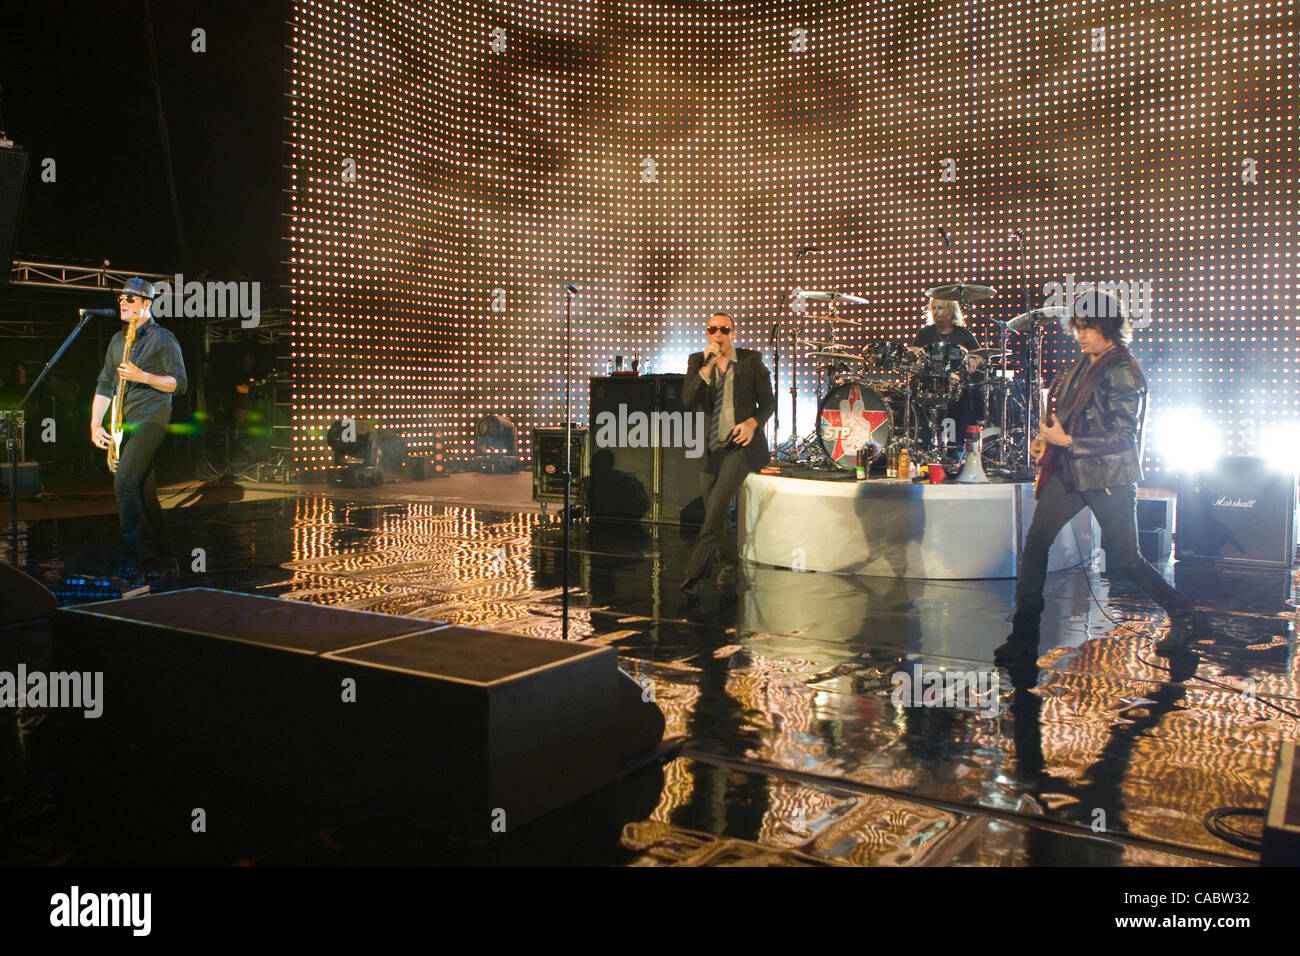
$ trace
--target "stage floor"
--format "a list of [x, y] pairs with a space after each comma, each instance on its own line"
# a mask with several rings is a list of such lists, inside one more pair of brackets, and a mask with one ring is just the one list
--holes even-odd
[[[103, 754], [104, 766], [129, 767], [138, 789], [110, 795], [98, 790], [93, 765], [73, 779], [49, 771], [57, 745], [39, 712], [0, 710], [4, 766], [0, 798], [0, 863], [176, 863], [328, 864], [494, 862], [647, 865], [737, 862], [909, 865], [1092, 864], [1231, 864], [1255, 857], [1209, 834], [1201, 818], [1219, 805], [1264, 806], [1278, 740], [1297, 735], [1300, 699], [1290, 575], [1285, 572], [1198, 573], [1179, 565], [1176, 578], [1209, 613], [1213, 637], [1171, 673], [1150, 646], [1165, 628], [1160, 609], [1121, 584], [1078, 569], [1049, 574], [1042, 655], [1036, 667], [1002, 680], [988, 711], [900, 704], [891, 695], [897, 673], [991, 672], [991, 651], [1007, 633], [1014, 581], [920, 581], [750, 568], [731, 599], [709, 584], [698, 599], [676, 591], [692, 540], [678, 528], [608, 524], [580, 528], [573, 534], [571, 638], [615, 645], [625, 670], [651, 681], [680, 749], [670, 759], [485, 847], [455, 847], [425, 835], [418, 819], [313, 819], [253, 788], [129, 754]], [[204, 548], [207, 573], [186, 573], [174, 587], [202, 585], [556, 638], [560, 635], [561, 528], [555, 515], [437, 500], [438, 491], [398, 484], [356, 492], [293, 490], [281, 497], [195, 504], [168, 514], [179, 548]], [[32, 517], [24, 568], [50, 585], [66, 573], [101, 571], [111, 561], [117, 532], [115, 516]], [[240, 823], [199, 844], [157, 834], [160, 800], [201, 787], [207, 801]], [[0, 645], [0, 669], [46, 664], [48, 633], [11, 631]], [[478, 476], [474, 500], [518, 501], [520, 476]]]

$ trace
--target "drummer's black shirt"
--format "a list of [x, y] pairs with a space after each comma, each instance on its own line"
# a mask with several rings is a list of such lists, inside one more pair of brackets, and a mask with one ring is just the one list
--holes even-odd
[[[178, 385], [174, 393], [164, 392], [143, 383], [126, 382], [122, 422], [134, 424], [154, 422], [165, 427], [170, 421], [173, 395], [182, 395], [187, 389], [187, 380], [184, 361], [178, 341], [170, 331], [160, 326], [151, 318], [137, 329], [130, 360], [143, 371], [157, 375], [174, 377]], [[125, 334], [124, 325], [112, 338], [106, 351], [105, 362], [97, 383], [96, 394], [113, 398], [117, 384], [117, 367], [121, 364]]]
[[932, 345], [942, 341], [946, 344], [956, 344], [968, 350], [973, 350], [981, 348], [979, 342], [969, 330], [962, 326], [953, 326], [951, 332], [946, 336], [941, 336], [935, 324], [929, 324], [922, 329], [913, 340], [912, 345], [927, 349]]

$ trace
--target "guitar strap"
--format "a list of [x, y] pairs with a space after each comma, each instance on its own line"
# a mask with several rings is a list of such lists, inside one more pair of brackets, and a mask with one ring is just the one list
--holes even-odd
[[[1057, 420], [1064, 427], [1077, 412], [1083, 408], [1093, 391], [1098, 377], [1107, 365], [1118, 358], [1130, 354], [1127, 348], [1117, 345], [1096, 361], [1085, 365], [1086, 359], [1081, 359], [1063, 380], [1059, 395], [1069, 395], [1065, 403], [1059, 406], [1056, 413]], [[1079, 378], [1077, 386], [1072, 388], [1072, 383]]]

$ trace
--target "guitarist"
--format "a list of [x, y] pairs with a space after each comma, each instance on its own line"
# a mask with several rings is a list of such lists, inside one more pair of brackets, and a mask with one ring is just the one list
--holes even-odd
[[135, 336], [128, 360], [122, 360], [127, 325], [110, 339], [91, 410], [91, 442], [106, 450], [114, 439], [102, 422], [116, 391], [119, 378], [124, 381], [122, 420], [124, 436], [113, 480], [123, 539], [123, 552], [114, 575], [126, 587], [145, 584], [141, 537], [142, 525], [147, 525], [158, 560], [150, 573], [162, 576], [179, 574], [174, 546], [164, 522], [163, 511], [157, 495], [154, 460], [170, 424], [172, 395], [185, 393], [187, 381], [182, 353], [176, 337], [151, 319], [150, 310], [156, 291], [151, 283], [139, 277], [128, 279], [118, 297], [120, 320], [134, 326]]
[[1041, 469], [1036, 489], [1037, 505], [1025, 543], [1016, 590], [1016, 609], [1011, 636], [994, 653], [997, 664], [1021, 662], [1036, 658], [1049, 547], [1063, 527], [1086, 506], [1091, 509], [1102, 530], [1117, 570], [1131, 577], [1170, 615], [1172, 627], [1155, 648], [1164, 655], [1182, 648], [1199, 635], [1203, 625], [1190, 600], [1172, 587], [1137, 551], [1136, 484], [1142, 477], [1138, 447], [1146, 382], [1135, 358], [1126, 347], [1132, 337], [1132, 329], [1117, 300], [1106, 293], [1094, 291], [1078, 296], [1066, 321], [1083, 353], [1074, 366], [1056, 376], [1049, 390], [1049, 414], [1045, 415], [1031, 450]]

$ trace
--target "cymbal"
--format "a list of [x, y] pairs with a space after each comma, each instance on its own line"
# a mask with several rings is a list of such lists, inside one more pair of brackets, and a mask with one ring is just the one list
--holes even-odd
[[802, 339], [797, 339], [797, 344], [803, 345], [815, 350], [824, 351], [843, 350], [847, 350], [850, 346], [840, 343], [823, 343]]
[[814, 358], [825, 358], [834, 361], [841, 361], [866, 362], [865, 356], [855, 354], [836, 351], [815, 351], [813, 352], [805, 353], [805, 357]]
[[1022, 332], [1034, 325], [1047, 328], [1058, 322], [1070, 314], [1070, 310], [1064, 307], [1052, 306], [1020, 314], [1008, 321], [1006, 325], [1009, 330], [1017, 333]]
[[828, 321], [844, 324], [862, 325], [863, 324], [860, 320], [844, 317], [832, 312], [820, 316], [821, 319]]
[[968, 302], [974, 302], [992, 298], [995, 294], [995, 290], [991, 287], [979, 285], [956, 283], [937, 286], [926, 291], [926, 297], [932, 299]]
[[869, 300], [855, 295], [833, 291], [823, 291], [797, 290], [792, 297], [796, 298], [801, 297], [808, 301], [845, 302], [856, 304], [867, 304]]

